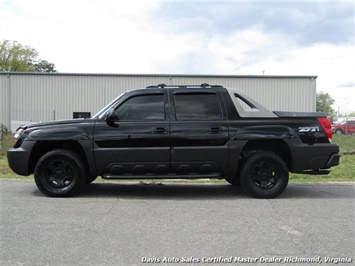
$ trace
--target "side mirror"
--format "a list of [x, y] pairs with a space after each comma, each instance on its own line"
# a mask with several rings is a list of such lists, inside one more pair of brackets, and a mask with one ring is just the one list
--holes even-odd
[[113, 108], [111, 108], [107, 113], [105, 121], [106, 121], [106, 124], [112, 127], [119, 127], [118, 120], [119, 122], [119, 118], [115, 115], [115, 109]]

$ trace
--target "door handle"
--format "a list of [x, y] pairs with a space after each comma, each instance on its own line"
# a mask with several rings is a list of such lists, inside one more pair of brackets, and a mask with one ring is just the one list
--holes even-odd
[[154, 131], [153, 129], [154, 133], [159, 134], [167, 134], [168, 132], [168, 130], [166, 128], [162, 127], [157, 127], [159, 128], [155, 128]]
[[213, 128], [209, 128], [209, 133], [212, 134], [221, 134], [222, 132], [222, 128], [220, 127], [211, 127]]

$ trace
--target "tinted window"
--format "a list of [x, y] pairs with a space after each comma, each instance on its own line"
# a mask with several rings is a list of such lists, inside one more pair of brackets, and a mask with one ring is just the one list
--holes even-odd
[[145, 120], [165, 120], [164, 103], [164, 95], [142, 95], [140, 96], [136, 96], [131, 98], [126, 101], [116, 109], [115, 113], [118, 118], [122, 121]]
[[218, 99], [216, 94], [199, 94], [174, 94], [175, 99], [175, 103], [176, 119], [179, 120], [210, 120], [221, 119], [221, 111]]

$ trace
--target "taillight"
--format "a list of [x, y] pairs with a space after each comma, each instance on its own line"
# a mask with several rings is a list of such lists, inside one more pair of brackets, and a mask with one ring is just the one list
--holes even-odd
[[332, 128], [330, 120], [328, 118], [324, 118], [324, 117], [322, 118], [318, 118], [318, 120], [320, 123], [326, 135], [329, 140], [330, 141], [331, 141], [332, 135]]

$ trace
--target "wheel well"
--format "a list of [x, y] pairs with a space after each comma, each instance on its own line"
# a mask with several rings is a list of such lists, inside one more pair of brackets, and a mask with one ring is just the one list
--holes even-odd
[[286, 164], [288, 168], [288, 169], [292, 169], [291, 161], [291, 153], [289, 149], [287, 144], [282, 140], [250, 140], [244, 147], [241, 153], [241, 159], [242, 161], [249, 156], [257, 152], [263, 151], [267, 151], [272, 152], [276, 154], [282, 158]]
[[82, 158], [83, 162], [88, 168], [88, 164], [85, 153], [80, 144], [76, 141], [64, 141], [66, 142], [60, 141], [38, 141], [33, 148], [33, 151], [30, 157], [30, 162], [29, 166], [30, 168], [30, 172], [33, 173], [37, 162], [43, 155], [51, 150], [58, 149], [65, 149], [70, 150], [76, 153]]

